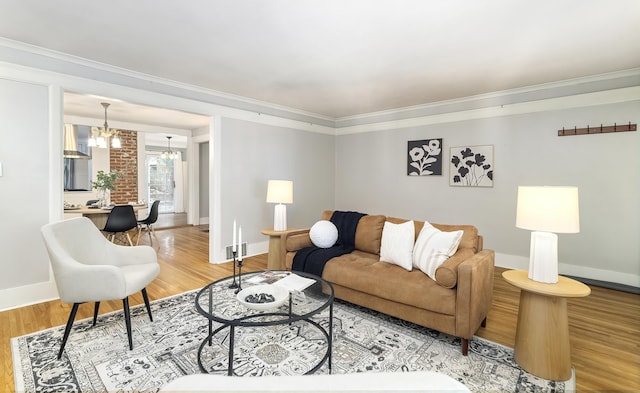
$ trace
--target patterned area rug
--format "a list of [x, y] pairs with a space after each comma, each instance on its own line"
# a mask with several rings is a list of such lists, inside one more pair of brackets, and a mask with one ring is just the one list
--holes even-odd
[[[131, 309], [134, 349], [129, 352], [122, 311], [99, 316], [97, 327], [91, 327], [91, 319], [76, 321], [61, 360], [56, 359], [65, 326], [62, 326], [11, 339], [16, 392], [55, 392], [155, 391], [168, 382], [180, 376], [198, 373], [197, 351], [207, 334], [207, 320], [195, 310], [194, 304], [195, 290], [151, 303], [155, 322], [150, 322], [143, 305]], [[347, 303], [335, 301], [334, 313], [333, 373], [342, 373], [427, 370], [444, 373], [464, 383], [471, 391], [564, 392], [570, 383], [543, 380], [525, 372], [514, 362], [512, 349], [476, 337], [470, 342], [469, 357], [462, 356], [459, 339]], [[292, 325], [236, 329], [234, 368], [236, 375], [248, 377], [267, 375], [300, 374], [312, 369], [326, 352], [326, 339], [307, 323], [296, 323]], [[213, 373], [226, 374], [228, 347], [226, 328], [203, 351], [203, 365]], [[328, 312], [318, 317], [318, 323], [326, 323]], [[329, 373], [326, 364], [316, 373]]]

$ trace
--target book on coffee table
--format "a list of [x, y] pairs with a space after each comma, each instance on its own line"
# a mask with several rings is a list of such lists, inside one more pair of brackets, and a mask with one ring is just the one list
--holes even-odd
[[271, 284], [289, 275], [289, 273], [285, 272], [280, 272], [266, 271], [259, 274], [250, 277], [245, 281], [254, 284]]
[[303, 277], [292, 273], [281, 279], [275, 282], [274, 285], [278, 285], [284, 287], [290, 291], [302, 291], [308, 287], [316, 282], [315, 280]]

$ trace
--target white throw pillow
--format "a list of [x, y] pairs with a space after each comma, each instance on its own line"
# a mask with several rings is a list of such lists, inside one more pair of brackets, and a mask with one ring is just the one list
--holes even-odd
[[384, 223], [381, 242], [380, 261], [395, 264], [409, 271], [412, 271], [412, 257], [415, 235], [414, 221], [408, 221], [400, 224], [395, 224], [388, 222]]
[[310, 230], [309, 234], [312, 242], [316, 247], [323, 248], [329, 248], [333, 246], [336, 242], [338, 238], [338, 231], [335, 225], [331, 221], [325, 220], [320, 220], [313, 225]]
[[425, 222], [423, 227], [419, 234], [414, 246], [413, 255], [413, 266], [421, 270], [435, 281], [435, 273], [437, 268], [456, 252], [463, 234], [462, 230], [450, 232], [443, 232], [434, 227], [430, 223]]

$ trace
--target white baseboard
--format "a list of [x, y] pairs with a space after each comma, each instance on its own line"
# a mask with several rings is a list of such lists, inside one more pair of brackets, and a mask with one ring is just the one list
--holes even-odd
[[[268, 253], [269, 243], [267, 240], [262, 242], [254, 243], [247, 243], [246, 251], [246, 255], [243, 257], [249, 257], [258, 255]], [[225, 263], [230, 261], [226, 256], [223, 249], [223, 252], [215, 259], [209, 263], [216, 264]]]
[[247, 247], [247, 254], [251, 256], [259, 255], [261, 254], [268, 253], [269, 246], [269, 242], [268, 241], [265, 241], [256, 243], [248, 244]]
[[0, 311], [4, 311], [12, 309], [57, 299], [59, 298], [56, 286], [54, 281], [49, 281], [1, 290], [0, 291]]
[[[628, 285], [634, 287], [640, 287], [640, 275], [593, 268], [569, 264], [560, 262], [558, 268], [559, 274], [601, 281]], [[496, 253], [495, 260], [495, 265], [499, 267], [522, 270], [528, 270], [529, 258], [520, 256], [506, 254]]]

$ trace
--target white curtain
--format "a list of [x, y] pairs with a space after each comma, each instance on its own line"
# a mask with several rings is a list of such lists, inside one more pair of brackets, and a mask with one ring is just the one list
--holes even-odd
[[178, 156], [174, 161], [174, 180], [175, 184], [174, 191], [174, 211], [177, 213], [181, 213], [185, 211], [184, 206], [185, 185], [186, 171], [186, 162], [183, 162], [181, 152], [176, 152]]

